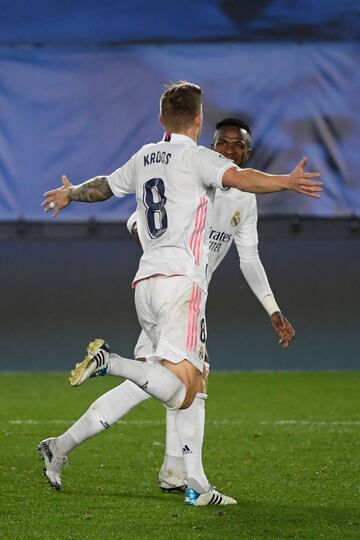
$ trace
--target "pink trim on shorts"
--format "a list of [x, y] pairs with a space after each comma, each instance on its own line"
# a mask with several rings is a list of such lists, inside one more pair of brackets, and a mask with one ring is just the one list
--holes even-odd
[[188, 330], [187, 337], [187, 341], [186, 345], [187, 351], [196, 351], [198, 337], [197, 328], [197, 321], [200, 311], [202, 295], [202, 289], [195, 284], [193, 284], [192, 289], [192, 296], [189, 305]]
[[200, 264], [201, 251], [201, 247], [203, 234], [205, 228], [207, 209], [208, 201], [206, 197], [201, 197], [199, 206], [198, 206], [196, 214], [194, 230], [193, 231], [190, 240], [190, 247], [195, 257], [196, 265]]

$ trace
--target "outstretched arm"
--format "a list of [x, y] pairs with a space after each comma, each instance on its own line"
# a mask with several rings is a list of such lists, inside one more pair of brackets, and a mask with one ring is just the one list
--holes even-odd
[[242, 191], [263, 194], [288, 190], [294, 191], [315, 198], [319, 198], [322, 190], [322, 182], [312, 180], [320, 177], [320, 173], [314, 172], [306, 173], [304, 169], [307, 163], [307, 158], [303, 158], [291, 173], [287, 175], [272, 175], [253, 169], [240, 169], [237, 167], [232, 167], [226, 170], [223, 176], [223, 185], [227, 187], [233, 187]]
[[113, 193], [110, 187], [106, 176], [96, 177], [76, 186], [72, 185], [71, 183], [65, 175], [62, 175], [62, 181], [63, 185], [59, 188], [44, 193], [44, 199], [41, 204], [44, 208], [44, 212], [48, 212], [54, 208], [53, 218], [57, 216], [63, 208], [67, 207], [72, 201], [92, 203], [106, 200], [113, 196]]
[[108, 199], [114, 195], [111, 190], [106, 176], [102, 176], [91, 179], [84, 183], [77, 186], [71, 186], [69, 195], [71, 201], [84, 202], [90, 203], [95, 202], [104, 201]]

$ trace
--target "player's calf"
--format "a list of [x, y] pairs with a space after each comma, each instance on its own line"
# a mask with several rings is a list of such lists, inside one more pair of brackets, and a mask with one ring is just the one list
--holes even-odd
[[[196, 392], [196, 387], [191, 386], [190, 378], [185, 376], [186, 384], [182, 381], [181, 377], [174, 373], [172, 369], [167, 369], [168, 365], [174, 365], [168, 362], [166, 368], [160, 363], [154, 363], [140, 362], [132, 359], [128, 359], [110, 351], [110, 349], [103, 339], [96, 339], [88, 345], [88, 354], [82, 362], [77, 364], [71, 372], [69, 380], [72, 386], [78, 386], [84, 382], [90, 377], [108, 374], [123, 377], [132, 381], [148, 394], [163, 402], [169, 409], [179, 409], [186, 402], [185, 407], [190, 405]], [[194, 367], [189, 364], [193, 369], [199, 373]]]

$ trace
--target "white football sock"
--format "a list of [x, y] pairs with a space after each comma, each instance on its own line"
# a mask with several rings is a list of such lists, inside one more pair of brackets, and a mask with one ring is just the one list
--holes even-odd
[[149, 394], [162, 402], [171, 409], [178, 409], [182, 404], [185, 398], [186, 392], [185, 386], [177, 376], [159, 363], [148, 363], [124, 358], [112, 352], [109, 357], [109, 365], [107, 373], [111, 375], [120, 376], [130, 379]]
[[148, 399], [150, 396], [131, 381], [127, 380], [125, 382], [109, 391], [98, 398], [89, 408], [67, 431], [56, 439], [56, 444], [61, 455], [67, 455], [73, 448], [89, 438], [109, 427], [115, 422], [125, 415], [135, 406], [143, 401]]
[[174, 410], [166, 409], [166, 446], [164, 460], [163, 464], [160, 470], [159, 477], [160, 481], [164, 477], [169, 477], [174, 476], [178, 478], [186, 480], [186, 472], [184, 460], [182, 454], [182, 449], [181, 442], [176, 429], [176, 415], [178, 411]]
[[182, 447], [180, 439], [176, 429], [176, 417], [177, 411], [175, 410], [166, 409], [166, 455], [176, 457], [182, 457]]
[[195, 489], [198, 493], [206, 493], [209, 489], [209, 483], [204, 472], [202, 462], [202, 446], [204, 435], [205, 413], [205, 401], [208, 395], [198, 393], [190, 407], [186, 409], [176, 411], [176, 428], [182, 447], [182, 451], [187, 474], [187, 479], [188, 487]]

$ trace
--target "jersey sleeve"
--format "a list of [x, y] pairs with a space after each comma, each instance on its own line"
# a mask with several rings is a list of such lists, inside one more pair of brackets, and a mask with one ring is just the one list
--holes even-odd
[[257, 216], [257, 209], [256, 198], [254, 195], [247, 206], [247, 211], [246, 215], [242, 217], [234, 239], [240, 259], [240, 268], [248, 284], [261, 303], [265, 297], [273, 294], [269, 284], [268, 279], [259, 256], [258, 249]]
[[135, 161], [136, 155], [135, 155], [121, 167], [108, 176], [107, 178], [110, 188], [115, 196], [122, 197], [128, 194], [135, 192]]
[[227, 169], [238, 166], [234, 162], [224, 157], [219, 153], [204, 147], [198, 146], [194, 157], [196, 166], [203, 183], [208, 187], [225, 189], [222, 183], [222, 179], [224, 174]]
[[234, 239], [238, 251], [244, 246], [252, 246], [258, 244], [257, 219], [258, 218], [257, 211], [257, 206], [256, 197], [253, 195], [252, 199], [247, 206], [246, 215], [241, 217], [240, 225], [237, 228]]

